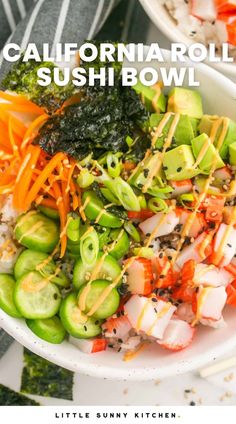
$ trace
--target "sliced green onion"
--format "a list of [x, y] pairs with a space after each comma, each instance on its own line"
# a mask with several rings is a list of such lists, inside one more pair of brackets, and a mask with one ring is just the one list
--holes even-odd
[[106, 199], [107, 200], [112, 203], [119, 205], [120, 205], [120, 203], [116, 196], [110, 191], [112, 190], [109, 190], [109, 188], [104, 187], [100, 189], [101, 192]]
[[99, 174], [95, 176], [95, 180], [99, 183], [101, 183], [105, 184], [105, 182], [110, 181], [112, 181], [111, 177], [110, 177], [106, 171], [98, 162], [99, 161], [93, 161], [93, 165], [95, 169], [97, 169], [98, 172], [99, 170]]
[[168, 206], [166, 202], [163, 199], [157, 198], [156, 197], [154, 198], [149, 199], [148, 204], [148, 208], [155, 213], [160, 212], [167, 212], [168, 210]]
[[147, 202], [145, 196], [143, 194], [139, 194], [141, 195], [138, 195], [138, 198], [141, 210], [142, 209], [147, 209]]
[[108, 153], [106, 161], [107, 163], [108, 174], [113, 178], [115, 178], [119, 176], [121, 171], [121, 164], [117, 156], [111, 153]]
[[127, 136], [125, 140], [129, 148], [130, 147], [131, 147], [134, 142], [134, 140], [129, 136]]
[[99, 251], [99, 240], [97, 232], [93, 229], [92, 231], [86, 234], [86, 231], [84, 234], [81, 238], [80, 241], [80, 253], [82, 261], [85, 265], [90, 265], [90, 266], [94, 265], [97, 259]]
[[118, 177], [113, 180], [112, 190], [115, 195], [116, 195], [120, 202], [126, 210], [135, 211], [140, 211], [140, 206], [139, 201], [133, 190], [128, 183], [121, 178], [119, 177]]
[[191, 193], [186, 193], [181, 195], [180, 195], [178, 199], [179, 203], [183, 206], [186, 207], [190, 206], [188, 204], [189, 202], [193, 202], [195, 199], [193, 194]]
[[124, 227], [124, 228], [128, 234], [132, 237], [134, 241], [139, 242], [140, 242], [141, 238], [139, 233], [135, 226], [130, 222], [128, 221], [129, 222], [125, 222]]
[[89, 154], [85, 157], [85, 158], [78, 162], [79, 165], [83, 167], [85, 167], [89, 164], [91, 163], [92, 155], [92, 153], [91, 153]]
[[[80, 237], [80, 217], [78, 217], [78, 215], [74, 214], [70, 214], [72, 215], [68, 215], [72, 218], [69, 223], [67, 227], [66, 234], [70, 241], [74, 242], [78, 242]], [[77, 216], [73, 216], [74, 215], [75, 215]]]
[[156, 197], [163, 198], [165, 199], [167, 196], [165, 195], [167, 195], [173, 191], [173, 188], [171, 186], [167, 185], [163, 187], [159, 187], [158, 185], [152, 185], [148, 190], [148, 194], [149, 194]]
[[149, 259], [150, 259], [154, 256], [154, 252], [153, 252], [152, 248], [144, 247], [140, 247], [142, 248], [134, 248], [133, 251], [135, 256], [138, 256], [143, 257]]
[[78, 185], [82, 188], [86, 188], [90, 186], [94, 181], [95, 179], [93, 175], [91, 174], [87, 168], [85, 168], [81, 170], [79, 176], [78, 174], [77, 181], [76, 179]]

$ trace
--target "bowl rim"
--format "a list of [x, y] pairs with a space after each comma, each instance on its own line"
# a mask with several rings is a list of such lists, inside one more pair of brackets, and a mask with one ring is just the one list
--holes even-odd
[[[158, 10], [162, 9], [165, 10], [164, 5], [159, 3], [158, 4], [158, 0], [139, 0], [140, 3], [147, 14], [157, 28], [160, 29], [163, 34], [170, 40], [174, 42], [181, 42], [189, 46], [194, 42], [186, 35], [182, 31], [178, 29], [177, 25], [174, 23], [174, 19], [170, 17], [170, 21], [166, 23], [166, 20], [161, 18], [158, 13]], [[223, 63], [225, 62], [214, 63], [207, 61], [206, 62], [208, 65], [215, 68], [221, 72], [225, 72], [233, 77], [236, 77], [236, 62], [232, 63]], [[153, 8], [153, 2], [156, 1], [156, 8]]]
[[[91, 363], [79, 361], [73, 361], [65, 355], [60, 354], [60, 345], [52, 345], [40, 339], [27, 328], [26, 324], [22, 325], [21, 320], [8, 316], [5, 312], [0, 309], [0, 327], [8, 333], [21, 344], [35, 353], [56, 364], [72, 371], [81, 373], [88, 376], [116, 380], [144, 381], [165, 378], [170, 376], [183, 374], [187, 372], [195, 370], [207, 363], [213, 361], [228, 352], [236, 346], [236, 333], [218, 346], [211, 347], [192, 359], [183, 359], [166, 365], [162, 368], [158, 366], [158, 360], [156, 367], [150, 366], [133, 367], [119, 368], [117, 361], [117, 366], [97, 363]], [[226, 94], [232, 97], [232, 94], [236, 99], [236, 84], [231, 80], [214, 69], [203, 63], [198, 63], [197, 68], [210, 78], [213, 78], [223, 86]], [[170, 51], [165, 49], [160, 49], [167, 62], [170, 58]], [[192, 65], [190, 59], [186, 57], [186, 65]], [[79, 350], [73, 346], [75, 353]], [[145, 46], [146, 50], [149, 47]]]

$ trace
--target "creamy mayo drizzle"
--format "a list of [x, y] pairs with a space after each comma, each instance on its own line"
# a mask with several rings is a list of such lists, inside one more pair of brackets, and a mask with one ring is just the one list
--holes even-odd
[[28, 231], [24, 232], [18, 241], [19, 241], [20, 244], [24, 238], [27, 237], [35, 232], [44, 225], [42, 221], [39, 221], [33, 225]]
[[87, 197], [83, 205], [81, 205], [81, 207], [79, 209], [80, 214], [82, 219], [84, 220], [82, 221], [86, 221], [86, 216], [84, 212], [84, 211], [86, 208], [86, 207], [89, 203], [91, 199], [90, 197]]

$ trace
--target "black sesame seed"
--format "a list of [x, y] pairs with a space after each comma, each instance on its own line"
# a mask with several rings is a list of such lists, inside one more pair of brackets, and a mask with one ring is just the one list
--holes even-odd
[[58, 294], [56, 292], [53, 296], [53, 297], [56, 301], [58, 298]]
[[172, 259], [172, 256], [169, 255], [168, 258], [171, 262]]
[[185, 389], [184, 392], [187, 393], [191, 393], [191, 390], [189, 389]]
[[163, 253], [161, 251], [159, 254], [159, 258], [163, 258]]
[[153, 303], [154, 302], [157, 302], [157, 299], [156, 298], [152, 298]]
[[227, 246], [231, 248], [232, 248], [232, 245], [229, 243], [227, 243]]
[[99, 320], [96, 320], [95, 323], [95, 325], [98, 325], [99, 324]]
[[195, 406], [197, 404], [193, 401], [192, 401], [188, 404], [191, 406]]
[[150, 233], [146, 233], [146, 237], [147, 235], [148, 237], [152, 234]]
[[182, 167], [178, 167], [177, 170], [177, 172], [181, 172], [182, 171]]
[[144, 169], [143, 173], [145, 178], [147, 178], [149, 173], [149, 169]]
[[118, 354], [121, 350], [121, 346], [118, 350]]
[[121, 343], [123, 343], [123, 340], [120, 338], [118, 338], [118, 342]]
[[85, 333], [87, 330], [87, 326], [85, 324], [84, 327]]
[[162, 279], [166, 276], [162, 275], [164, 274], [160, 274], [159, 278]]
[[114, 327], [113, 332], [115, 335], [117, 332], [117, 331]]
[[167, 170], [169, 168], [167, 166], [163, 166], [163, 170]]
[[109, 349], [110, 348], [113, 348], [113, 344], [108, 344]]

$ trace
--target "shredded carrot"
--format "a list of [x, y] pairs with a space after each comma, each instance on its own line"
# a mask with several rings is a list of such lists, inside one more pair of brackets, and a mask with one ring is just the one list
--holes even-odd
[[42, 171], [42, 172], [38, 177], [29, 191], [25, 200], [25, 207], [26, 209], [30, 208], [31, 204], [34, 200], [39, 192], [42, 184], [44, 184], [47, 179], [51, 174], [57, 166], [59, 164], [60, 164], [65, 157], [64, 153], [59, 152], [53, 157]]
[[41, 201], [39, 202], [41, 203], [37, 203], [37, 197], [36, 200], [36, 204], [39, 204], [46, 207], [53, 209], [58, 210], [58, 207], [55, 200], [49, 198], [45, 198]]
[[39, 115], [44, 114], [44, 110], [36, 105], [32, 103], [30, 104], [23, 104], [5, 103], [1, 103], [0, 105], [0, 109], [6, 111], [17, 112], [24, 113], [28, 113], [37, 114]]
[[10, 116], [12, 119], [12, 128], [15, 133], [20, 137], [23, 138], [25, 134], [26, 130], [26, 126], [17, 118], [12, 114], [11, 114], [6, 111], [0, 109], [0, 118], [8, 127]]
[[24, 171], [23, 172], [21, 177], [15, 187], [15, 191], [14, 191], [18, 196], [19, 201], [18, 203], [19, 209], [23, 211], [27, 210], [25, 206], [25, 200], [28, 190], [30, 186], [32, 176], [34, 168], [35, 167], [40, 154], [40, 147], [38, 146], [30, 146], [29, 148], [29, 152], [31, 155], [30, 159], [26, 166]]
[[48, 119], [48, 115], [47, 114], [43, 114], [36, 118], [29, 126], [25, 134], [21, 145], [21, 149], [23, 150], [33, 137], [37, 134], [38, 130], [43, 123]]
[[[57, 210], [59, 214], [61, 231], [60, 234], [60, 257], [65, 255], [67, 244], [66, 228], [68, 223], [67, 216], [70, 211], [78, 209], [81, 205], [81, 191], [74, 178], [75, 169], [77, 165], [75, 160], [60, 152], [56, 154], [52, 157], [42, 150], [39, 145], [33, 143], [35, 137], [39, 129], [49, 117], [42, 108], [39, 107], [22, 95], [13, 95], [0, 91], [0, 99], [4, 99], [7, 103], [0, 103], [0, 194], [4, 194], [13, 193], [13, 204], [16, 209], [20, 211], [26, 211], [30, 209], [32, 204], [41, 205]], [[27, 128], [18, 117], [15, 112], [24, 114], [39, 115], [31, 122]]]

